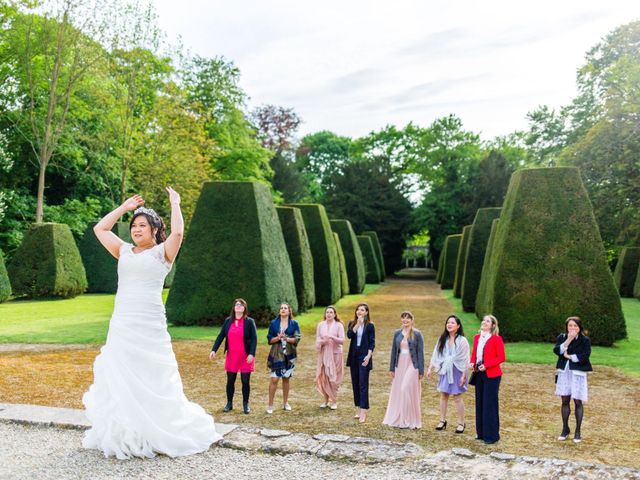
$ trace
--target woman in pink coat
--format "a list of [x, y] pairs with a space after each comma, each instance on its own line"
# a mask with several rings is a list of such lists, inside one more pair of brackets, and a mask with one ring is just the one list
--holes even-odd
[[318, 354], [316, 376], [316, 388], [324, 396], [324, 402], [320, 405], [320, 409], [329, 407], [332, 411], [337, 409], [337, 396], [339, 388], [343, 380], [344, 373], [343, 360], [344, 326], [338, 316], [335, 307], [329, 306], [325, 308], [324, 319], [318, 324], [316, 338], [316, 347]]

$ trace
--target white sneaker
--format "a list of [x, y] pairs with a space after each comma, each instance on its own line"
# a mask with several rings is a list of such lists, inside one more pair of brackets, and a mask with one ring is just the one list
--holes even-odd
[[323, 409], [328, 407], [330, 405], [327, 403], [323, 403], [319, 405], [319, 408]]
[[288, 404], [290, 403], [286, 403], [283, 408], [286, 411], [291, 411], [292, 409], [290, 405]]
[[268, 414], [272, 414], [273, 412], [273, 406], [268, 406], [266, 410], [267, 415]]
[[337, 403], [332, 403], [334, 404], [330, 404], [329, 408], [332, 410], [337, 410]]

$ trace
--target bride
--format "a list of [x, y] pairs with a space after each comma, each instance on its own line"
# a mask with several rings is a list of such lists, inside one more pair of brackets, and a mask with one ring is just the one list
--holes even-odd
[[[115, 456], [119, 459], [134, 457], [152, 457], [157, 453], [175, 457], [206, 451], [211, 444], [221, 439], [215, 428], [213, 418], [198, 405], [188, 401], [184, 394], [181, 380], [167, 327], [164, 307], [161, 296], [164, 281], [180, 248], [184, 229], [179, 193], [168, 187], [171, 210], [171, 234], [166, 238], [164, 223], [154, 210], [143, 207], [144, 201], [138, 194], [130, 198], [95, 225], [94, 231], [99, 241], [118, 261], [118, 287], [106, 342], [94, 363], [94, 382], [83, 397], [87, 417], [92, 425], [85, 435], [82, 443], [85, 448], [102, 450], [105, 456]], [[130, 232], [134, 245], [125, 242], [110, 231], [121, 216], [135, 209], [130, 225]]]

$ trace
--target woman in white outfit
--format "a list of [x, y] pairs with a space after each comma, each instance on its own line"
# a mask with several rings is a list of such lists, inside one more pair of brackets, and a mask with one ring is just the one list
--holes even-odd
[[[153, 210], [142, 207], [144, 200], [138, 195], [131, 197], [95, 225], [94, 231], [99, 241], [118, 261], [118, 288], [106, 343], [94, 362], [94, 382], [83, 397], [87, 417], [92, 425], [83, 438], [83, 447], [101, 450], [105, 455], [124, 459], [132, 457], [152, 457], [157, 453], [175, 457], [207, 451], [211, 444], [221, 439], [215, 428], [213, 418], [198, 405], [188, 401], [184, 394], [181, 380], [167, 327], [162, 295], [163, 284], [181, 245], [184, 230], [179, 194], [168, 186], [171, 209], [171, 234], [167, 239], [163, 221]], [[111, 231], [116, 222], [126, 213], [135, 209], [129, 229], [134, 244], [124, 242]]]

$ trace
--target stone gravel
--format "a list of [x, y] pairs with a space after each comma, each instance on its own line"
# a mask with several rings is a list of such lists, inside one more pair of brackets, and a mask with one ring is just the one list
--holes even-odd
[[[450, 479], [497, 480], [517, 478], [521, 480], [534, 479], [595, 479], [599, 480], [618, 479], [640, 480], [640, 470], [533, 457], [477, 455], [463, 449], [441, 452], [403, 461], [388, 458], [385, 463], [369, 464], [359, 461], [347, 461], [325, 460], [313, 454], [299, 453], [280, 455], [263, 453], [258, 451], [216, 446], [201, 454], [173, 459], [163, 456], [147, 459], [118, 460], [104, 457], [99, 451], [82, 449], [81, 442], [83, 431], [39, 425], [0, 422], [0, 479], [46, 479], [168, 479], [173, 480], [210, 478], [215, 479], [285, 480], [294, 479], [310, 480], [367, 479], [402, 480], [409, 479]], [[331, 437], [323, 440], [343, 441], [344, 439]], [[273, 440], [264, 436], [265, 443]]]

